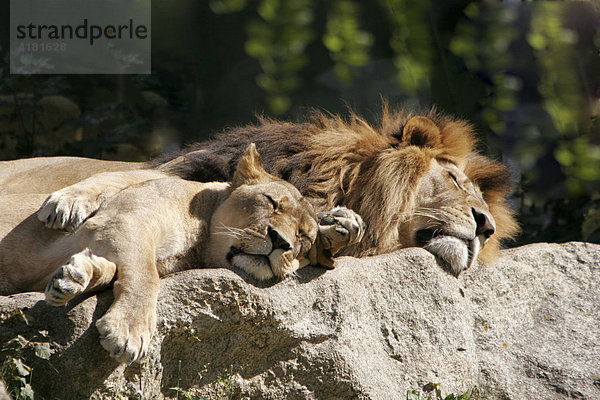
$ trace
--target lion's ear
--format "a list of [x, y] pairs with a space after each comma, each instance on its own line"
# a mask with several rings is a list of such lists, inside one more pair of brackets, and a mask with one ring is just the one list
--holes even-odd
[[251, 143], [247, 147], [238, 164], [233, 176], [232, 183], [232, 187], [235, 188], [245, 184], [250, 185], [257, 184], [263, 182], [270, 181], [273, 177], [265, 171], [262, 159], [256, 148], [255, 144]]
[[416, 116], [409, 119], [404, 126], [402, 136], [402, 142], [407, 145], [412, 145], [420, 147], [428, 147], [435, 148], [441, 146], [441, 133], [439, 127], [429, 118], [422, 116]]

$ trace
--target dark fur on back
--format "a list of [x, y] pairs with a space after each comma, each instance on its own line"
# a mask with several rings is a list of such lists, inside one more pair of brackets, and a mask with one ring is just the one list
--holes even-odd
[[412, 211], [411, 206], [418, 181], [428, 168], [428, 157], [450, 160], [460, 166], [473, 181], [479, 183], [485, 198], [498, 225], [495, 239], [485, 247], [496, 248], [499, 240], [513, 236], [518, 228], [506, 200], [511, 191], [510, 175], [505, 166], [480, 155], [474, 149], [475, 143], [473, 131], [467, 123], [431, 112], [424, 115], [422, 128], [419, 124], [405, 130], [406, 123], [413, 115], [398, 111], [391, 111], [385, 106], [378, 126], [372, 126], [351, 112], [348, 119], [316, 112], [307, 123], [282, 122], [261, 118], [258, 124], [226, 130], [213, 140], [192, 145], [180, 151], [155, 160], [153, 165], [186, 179], [205, 182], [230, 180], [240, 157], [249, 143], [254, 142], [263, 159], [267, 171], [290, 182], [321, 211], [342, 204], [360, 213], [367, 225], [367, 231], [362, 244], [351, 250], [348, 254], [359, 255], [387, 252], [403, 246], [393, 234], [400, 222]]
[[182, 162], [177, 162], [169, 170], [173, 173], [185, 179], [203, 182], [230, 180], [244, 149], [251, 143], [255, 143], [268, 171], [273, 174], [291, 182], [302, 191], [306, 188], [304, 175], [310, 167], [304, 155], [309, 145], [307, 139], [312, 133], [316, 133], [316, 127], [308, 123], [299, 124], [274, 121], [260, 118], [259, 124], [242, 127], [231, 128], [219, 134], [214, 140], [193, 144], [177, 152], [171, 153], [153, 161], [152, 166], [159, 166], [180, 157]]

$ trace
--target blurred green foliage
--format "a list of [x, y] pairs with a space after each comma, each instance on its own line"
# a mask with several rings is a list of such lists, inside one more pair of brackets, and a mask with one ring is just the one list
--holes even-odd
[[373, 35], [366, 31], [360, 28], [360, 6], [355, 2], [347, 0], [337, 0], [333, 2], [331, 11], [327, 14], [326, 32], [323, 38], [323, 43], [329, 51], [331, 58], [335, 64], [334, 69], [339, 80], [345, 84], [351, 84], [355, 78], [351, 67], [362, 66], [368, 64], [370, 57], [369, 50], [373, 42]]
[[[297, 0], [293, 1], [277, 0], [262, 0], [258, 5], [256, 10], [260, 18], [253, 19], [247, 23], [247, 32], [248, 38], [245, 44], [245, 49], [248, 54], [258, 60], [263, 71], [256, 79], [257, 84], [266, 92], [266, 101], [271, 111], [278, 115], [285, 113], [291, 106], [290, 92], [294, 91], [301, 83], [299, 72], [309, 61], [305, 51], [307, 45], [313, 40], [314, 35], [310, 25], [313, 20], [313, 0]], [[231, 10], [235, 6], [229, 6], [224, 8]]]
[[[48, 155], [79, 155], [111, 159], [144, 160], [189, 142], [204, 139], [221, 127], [252, 122], [254, 112], [297, 120], [311, 107], [343, 113], [348, 104], [368, 119], [375, 120], [383, 97], [408, 109], [427, 109], [434, 105], [440, 110], [471, 120], [479, 133], [482, 151], [511, 165], [519, 181], [515, 204], [525, 231], [517, 243], [545, 240], [600, 240], [600, 11], [594, 2], [476, 2], [453, 0], [444, 2], [396, 0], [213, 0], [206, 2], [183, 0], [176, 2], [153, 1], [153, 30], [152, 76], [52, 76], [46, 75], [12, 76], [8, 74], [8, 12], [1, 15], [0, 28], [0, 159]], [[1, 8], [8, 10], [8, 0], [0, 0]]]
[[394, 54], [393, 61], [397, 71], [398, 79], [402, 87], [409, 93], [414, 94], [420, 89], [427, 89], [432, 72], [433, 54], [435, 50], [432, 35], [435, 31], [428, 18], [433, 11], [428, 1], [416, 2], [408, 0], [381, 0], [380, 3], [386, 12], [391, 28], [390, 46]]

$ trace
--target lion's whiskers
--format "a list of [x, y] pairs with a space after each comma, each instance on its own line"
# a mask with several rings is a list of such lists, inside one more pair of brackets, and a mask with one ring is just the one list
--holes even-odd
[[425, 226], [421, 229], [426, 230], [427, 230], [431, 229], [436, 228], [436, 230], [439, 230], [439, 226], [441, 225], [433, 223], [432, 224]]
[[414, 212], [414, 216], [419, 216], [436, 220], [443, 223], [444, 221], [444, 220], [436, 216], [432, 215], [431, 214], [418, 211]]
[[413, 217], [420, 217], [429, 218], [438, 221], [444, 225], [448, 219], [451, 219], [452, 215], [448, 213], [441, 209], [434, 209], [426, 207], [418, 207], [413, 213]]

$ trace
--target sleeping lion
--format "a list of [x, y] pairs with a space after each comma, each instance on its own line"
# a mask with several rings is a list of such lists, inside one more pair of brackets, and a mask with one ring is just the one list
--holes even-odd
[[425, 115], [413, 115], [390, 110], [384, 105], [381, 121], [373, 126], [352, 113], [348, 119], [326, 114], [317, 114], [307, 123], [291, 123], [261, 119], [258, 125], [227, 130], [211, 141], [197, 144], [146, 165], [128, 163], [108, 164], [101, 171], [120, 171], [103, 173], [56, 192], [50, 196], [38, 214], [40, 220], [52, 229], [75, 230], [104, 200], [128, 185], [145, 179], [144, 174], [160, 171], [189, 180], [204, 182], [230, 180], [243, 151], [250, 142], [255, 143], [270, 173], [291, 183], [310, 201], [318, 212], [342, 206], [352, 209], [362, 216], [366, 225], [365, 237], [355, 244], [344, 249], [342, 254], [356, 256], [380, 254], [411, 246], [423, 247], [431, 252], [455, 275], [469, 268], [477, 258], [486, 261], [494, 258], [502, 240], [513, 237], [519, 229], [506, 200], [512, 191], [512, 180], [507, 167], [476, 152], [473, 129], [465, 122], [431, 112]]
[[[30, 193], [17, 193], [5, 178], [29, 172], [12, 162], [0, 163], [5, 181], [0, 196], [0, 208], [13, 211], [0, 219], [0, 294], [29, 290], [45, 290], [46, 300], [53, 305], [63, 305], [78, 294], [105, 288], [114, 280], [114, 302], [104, 316], [96, 322], [103, 346], [115, 358], [130, 363], [144, 357], [155, 327], [156, 319], [155, 313], [160, 276], [195, 266], [234, 266], [259, 279], [288, 276], [307, 264], [332, 266], [331, 257], [341, 249], [360, 240], [364, 229], [361, 218], [350, 210], [339, 207], [317, 216], [312, 205], [290, 184], [265, 172], [255, 146], [251, 143], [241, 157], [230, 183], [219, 182], [203, 183], [188, 181], [168, 175], [158, 170], [142, 172], [144, 179], [129, 185], [103, 201], [95, 211], [72, 234], [48, 229], [33, 215], [23, 218], [36, 209], [40, 197]], [[29, 190], [37, 190], [29, 180]]]

